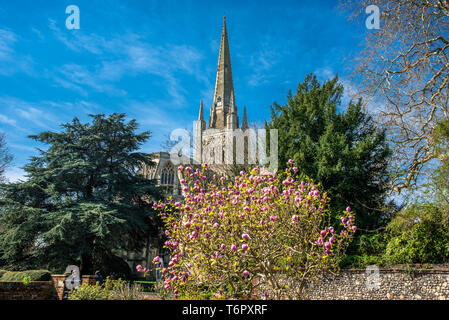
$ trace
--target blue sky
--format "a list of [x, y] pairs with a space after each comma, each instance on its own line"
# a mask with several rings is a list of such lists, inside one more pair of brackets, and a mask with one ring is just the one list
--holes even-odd
[[[190, 128], [197, 117], [200, 100], [204, 101], [207, 119], [212, 100], [223, 16], [226, 14], [236, 101], [241, 116], [246, 105], [249, 122], [262, 123], [270, 117], [270, 105], [274, 102], [285, 103], [288, 90], [294, 91], [308, 73], [314, 72], [323, 80], [338, 73], [346, 87], [352, 88], [346, 77], [348, 71], [344, 59], [356, 54], [366, 30], [364, 22], [349, 22], [336, 7], [336, 0], [292, 1], [199, 1], [77, 0], [66, 1], [58, 0], [32, 1], [3, 1], [0, 5], [0, 131], [5, 132], [9, 149], [16, 159], [6, 175], [13, 181], [23, 176], [21, 168], [31, 156], [37, 154], [36, 147], [43, 147], [26, 136], [48, 130], [59, 130], [59, 125], [76, 117], [88, 121], [88, 114], [122, 112], [138, 121], [142, 130], [152, 130], [152, 138], [141, 148], [146, 152], [159, 151], [168, 134], [175, 128]], [[77, 5], [80, 10], [80, 30], [68, 30], [64, 24], [68, 16], [65, 12], [67, 5]]]

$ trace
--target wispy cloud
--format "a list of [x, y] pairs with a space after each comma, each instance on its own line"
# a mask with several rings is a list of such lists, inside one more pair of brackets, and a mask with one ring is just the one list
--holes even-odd
[[25, 177], [26, 172], [22, 169], [17, 167], [10, 167], [12, 168], [7, 168], [5, 171], [5, 176], [8, 182], [19, 182], [20, 180], [24, 181], [28, 178]]
[[[355, 85], [349, 80], [345, 77], [340, 75], [338, 81], [343, 85], [344, 89], [342, 100], [342, 108], [346, 108], [349, 102], [349, 101], [360, 98], [360, 94]], [[320, 81], [325, 81], [333, 78], [337, 75], [332, 68], [328, 67], [322, 67], [324, 68], [319, 68], [314, 71], [314, 73]]]
[[7, 125], [16, 126], [17, 124], [15, 120], [8, 118], [8, 117], [1, 114], [0, 115], [0, 123], [7, 124]]
[[114, 87], [114, 86], [106, 82], [106, 79], [102, 79], [97, 71], [90, 71], [88, 67], [76, 64], [66, 64], [59, 68], [59, 72], [62, 77], [62, 81], [61, 84], [65, 83], [64, 79], [68, 80], [69, 87], [74, 86], [81, 89], [84, 85], [98, 92], [107, 92], [115, 96], [120, 95], [126, 95], [125, 91]]
[[15, 51], [14, 47], [18, 41], [18, 37], [13, 31], [5, 29], [0, 29], [0, 75], [9, 76], [14, 74], [18, 72], [23, 72], [29, 74], [33, 74], [33, 61], [31, 57], [32, 56], [20, 54]]
[[[38, 127], [42, 129], [49, 129], [61, 123], [55, 113], [48, 112], [47, 107], [48, 107], [47, 103], [37, 102], [31, 102], [18, 98], [7, 96], [0, 96], [0, 108], [8, 112], [7, 116], [2, 120], [8, 121], [8, 123], [23, 131], [30, 131], [30, 124]], [[20, 123], [26, 123], [28, 127], [20, 127]]]
[[14, 51], [12, 47], [17, 40], [16, 34], [11, 31], [2, 29], [0, 29], [0, 59], [2, 60], [9, 59], [12, 53], [13, 55]]
[[248, 65], [251, 69], [251, 74], [249, 77], [248, 82], [249, 86], [254, 87], [270, 82], [278, 74], [273, 72], [273, 68], [281, 61], [282, 53], [278, 48], [276, 48], [272, 45], [273, 41], [267, 38], [261, 45], [260, 49], [254, 53], [244, 58], [248, 61]]
[[127, 95], [126, 91], [117, 88], [117, 83], [125, 76], [150, 75], [161, 78], [167, 92], [175, 106], [186, 105], [184, 88], [179, 82], [177, 75], [179, 73], [191, 75], [195, 77], [197, 81], [204, 83], [210, 82], [201, 70], [200, 66], [203, 56], [193, 47], [185, 45], [168, 44], [163, 46], [155, 46], [143, 40], [142, 36], [132, 33], [107, 38], [94, 34], [83, 34], [81, 30], [69, 34], [62, 32], [54, 20], [49, 20], [49, 26], [57, 40], [64, 44], [69, 50], [93, 54], [99, 63], [87, 66], [73, 63], [66, 64], [55, 69], [54, 81], [63, 87], [74, 90], [86, 96], [88, 88], [98, 92], [106, 92], [116, 95]]
[[132, 117], [138, 118], [138, 122], [144, 127], [147, 127], [154, 131], [155, 128], [170, 131], [177, 128], [186, 126], [192, 119], [187, 119], [178, 115], [175, 115], [168, 111], [167, 102], [159, 101], [138, 101], [134, 100], [125, 102], [124, 107], [126, 106], [129, 115]]

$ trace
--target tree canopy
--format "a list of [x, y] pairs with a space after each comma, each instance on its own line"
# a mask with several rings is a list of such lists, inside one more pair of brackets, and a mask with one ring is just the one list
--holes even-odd
[[135, 250], [141, 248], [149, 232], [156, 230], [157, 219], [151, 206], [152, 201], [159, 198], [159, 193], [153, 181], [149, 181], [139, 174], [139, 169], [142, 163], [152, 165], [150, 155], [138, 151], [140, 147], [151, 135], [148, 131], [137, 134], [138, 125], [135, 120], [125, 122], [125, 114], [115, 113], [107, 117], [103, 114], [91, 115], [92, 123], [81, 123], [76, 117], [72, 122], [61, 125], [62, 132], [43, 132], [30, 138], [48, 145], [48, 150], [39, 150], [39, 156], [34, 156], [24, 168], [28, 179], [24, 182], [1, 185], [0, 229], [0, 261], [14, 269], [26, 268], [47, 267], [52, 270], [63, 271], [68, 264], [80, 263], [82, 273], [90, 273], [98, 269], [109, 271], [126, 273], [128, 266], [119, 255], [118, 250]]
[[299, 84], [295, 95], [288, 94], [288, 102], [282, 106], [276, 103], [272, 107], [272, 114], [270, 122], [265, 126], [269, 129], [278, 129], [279, 140], [278, 151], [280, 165], [286, 163], [288, 159], [293, 159], [297, 165], [301, 173], [321, 183], [331, 198], [331, 206], [334, 212], [342, 212], [349, 203], [357, 214], [358, 219], [357, 224], [362, 229], [371, 229], [383, 224], [388, 217], [380, 211], [384, 208], [386, 197], [386, 187], [388, 180], [388, 159], [390, 155], [390, 150], [385, 138], [385, 132], [377, 128], [370, 115], [362, 110], [362, 101], [349, 101], [348, 105], [342, 108], [341, 103], [344, 87], [338, 83], [338, 76], [321, 84], [314, 75], [310, 74]]
[[388, 131], [388, 138], [392, 143], [393, 154], [391, 161], [391, 190], [399, 191], [422, 183], [427, 175], [433, 174], [433, 164], [438, 155], [433, 152], [433, 134], [440, 122], [449, 120], [449, 94], [448, 90], [449, 68], [448, 54], [449, 50], [449, 6], [447, 1], [362, 0], [340, 0], [341, 7], [353, 18], [367, 18], [365, 8], [375, 4], [380, 10], [380, 28], [366, 32], [362, 50], [357, 54], [350, 57], [348, 66], [353, 72], [352, 82], [362, 94], [372, 102], [379, 121]]

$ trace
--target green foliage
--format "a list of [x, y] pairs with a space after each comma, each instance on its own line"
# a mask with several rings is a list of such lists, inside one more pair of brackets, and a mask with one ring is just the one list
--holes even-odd
[[173, 299], [173, 294], [172, 292], [165, 289], [164, 287], [164, 283], [161, 281], [160, 281], [155, 284], [155, 292], [158, 298], [162, 300], [168, 300]]
[[48, 146], [48, 150], [40, 150], [40, 156], [33, 157], [24, 169], [28, 177], [26, 182], [0, 185], [0, 226], [0, 258], [10, 268], [24, 269], [40, 267], [44, 265], [57, 272], [62, 272], [68, 264], [80, 264], [82, 273], [89, 274], [100, 268], [106, 273], [128, 274], [130, 270], [117, 253], [121, 250], [131, 251], [140, 249], [149, 235], [158, 231], [158, 219], [151, 206], [151, 199], [159, 199], [159, 193], [153, 181], [146, 180], [139, 172], [142, 163], [152, 164], [150, 157], [146, 154], [137, 151], [150, 136], [150, 132], [136, 133], [138, 126], [134, 119], [125, 123], [125, 115], [115, 113], [107, 117], [100, 115], [92, 115], [92, 123], [83, 124], [76, 118], [70, 123], [62, 124], [62, 132], [44, 132], [31, 138]]
[[136, 284], [131, 284], [121, 279], [116, 280], [112, 280], [108, 277], [103, 285], [99, 285], [98, 283], [94, 285], [84, 284], [72, 291], [69, 295], [69, 300], [136, 300], [140, 299], [143, 291], [141, 286]]
[[29, 285], [31, 281], [31, 277], [29, 275], [25, 275], [23, 278], [22, 283], [25, 285], [23, 286], [27, 286]]
[[279, 141], [279, 163], [282, 170], [288, 159], [293, 159], [297, 165], [302, 176], [307, 176], [321, 183], [331, 199], [331, 207], [333, 212], [339, 213], [350, 203], [358, 218], [357, 224], [362, 229], [373, 229], [385, 224], [389, 217], [385, 205], [388, 177], [388, 160], [391, 153], [386, 141], [385, 132], [377, 129], [375, 124], [370, 115], [363, 111], [361, 99], [356, 102], [350, 101], [347, 106], [342, 106], [343, 86], [339, 84], [338, 77], [320, 84], [314, 75], [308, 75], [302, 84], [300, 83], [294, 96], [289, 93], [287, 104], [281, 106], [276, 103], [272, 106], [272, 114], [270, 122], [266, 124], [266, 129], [278, 129]]
[[449, 177], [449, 120], [447, 119], [439, 123], [434, 133], [434, 151], [440, 160], [440, 164], [434, 172], [427, 186], [432, 197], [434, 200], [449, 209], [449, 183], [448, 185]]
[[111, 296], [111, 292], [109, 290], [105, 290], [105, 288], [97, 284], [95, 285], [82, 284], [81, 286], [76, 289], [73, 290], [69, 295], [69, 300], [109, 300]]
[[51, 273], [47, 270], [29, 270], [25, 271], [4, 271], [3, 275], [0, 271], [1, 278], [0, 276], [0, 281], [15, 281], [19, 282], [23, 281], [26, 276], [30, 281], [50, 281], [51, 279]]
[[387, 230], [391, 234], [391, 238], [388, 242], [385, 253], [385, 258], [391, 263], [447, 263], [449, 260], [449, 217], [448, 212], [435, 203], [423, 203], [419, 204], [414, 204], [397, 213], [388, 226]]
[[144, 292], [155, 292], [156, 288], [155, 290], [156, 281], [146, 281], [141, 280], [137, 281], [133, 281], [133, 284], [137, 284], [141, 286], [143, 291]]
[[368, 234], [363, 234], [358, 237], [351, 243], [352, 247], [352, 252], [355, 252], [357, 254], [351, 254], [344, 257], [340, 267], [344, 268], [363, 268], [369, 265], [374, 265], [383, 266], [389, 264], [387, 260], [385, 259], [384, 254], [388, 240], [388, 235], [384, 232], [378, 232], [374, 233]]
[[381, 254], [381, 256], [373, 255], [359, 254], [357, 255], [348, 255], [343, 258], [341, 265], [342, 268], [364, 268], [370, 265], [384, 266], [388, 264], [387, 262]]

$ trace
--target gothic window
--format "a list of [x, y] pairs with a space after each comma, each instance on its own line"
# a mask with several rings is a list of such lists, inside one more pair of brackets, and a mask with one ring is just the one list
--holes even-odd
[[172, 185], [174, 182], [174, 170], [172, 165], [168, 163], [167, 163], [162, 170], [161, 179], [161, 185]]
[[149, 167], [151, 166], [144, 165], [142, 171], [142, 175], [143, 173], [144, 178], [148, 179], [152, 179], [153, 176], [156, 168], [154, 166]]

